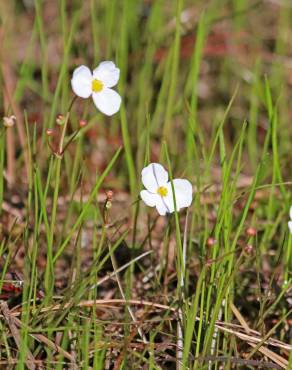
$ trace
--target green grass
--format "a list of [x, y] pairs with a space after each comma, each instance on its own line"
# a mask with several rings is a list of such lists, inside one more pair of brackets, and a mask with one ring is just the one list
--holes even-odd
[[[55, 2], [36, 0], [32, 2], [12, 1], [0, 4], [1, 46], [1, 116], [17, 115], [17, 125], [11, 128], [2, 127], [0, 131], [0, 368], [35, 369], [39, 366], [48, 369], [78, 368], [85, 369], [217, 369], [292, 368], [291, 341], [289, 337], [291, 288], [292, 239], [287, 226], [291, 198], [291, 73], [289, 64], [291, 9], [288, 4], [235, 0], [185, 1], [102, 0]], [[113, 60], [121, 70], [121, 77], [117, 88], [123, 99], [121, 111], [109, 119], [97, 111], [91, 99], [74, 99], [69, 80], [74, 69], [82, 63], [94, 69], [101, 60]], [[193, 202], [189, 209], [159, 218], [155, 209], [147, 208], [139, 198], [142, 168], [151, 162], [160, 162], [169, 172], [171, 178], [188, 178], [194, 186]], [[66, 117], [63, 127], [55, 123], [58, 112]], [[88, 121], [85, 127], [79, 128], [79, 119]], [[53, 136], [47, 136], [47, 128], [54, 129]], [[15, 286], [15, 280], [22, 283], [21, 289]], [[12, 179], [9, 168], [14, 168]]]

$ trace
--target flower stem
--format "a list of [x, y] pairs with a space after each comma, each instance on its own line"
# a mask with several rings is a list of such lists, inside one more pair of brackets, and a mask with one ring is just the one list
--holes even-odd
[[47, 261], [45, 275], [45, 283], [46, 299], [50, 300], [49, 299], [52, 294], [53, 290], [54, 282], [54, 270], [53, 249], [54, 237], [56, 221], [58, 200], [60, 184], [61, 176], [61, 166], [63, 157], [64, 149], [64, 142], [68, 125], [71, 110], [76, 98], [75, 96], [71, 102], [68, 109], [65, 119], [63, 127], [59, 144], [58, 151], [55, 157], [55, 183], [53, 196], [52, 207], [51, 221], [49, 235], [48, 239], [47, 256]]
[[64, 141], [67, 129], [70, 113], [70, 111], [68, 111], [66, 115], [65, 119], [61, 136], [59, 144], [58, 154], [61, 156], [62, 156]]
[[[182, 269], [180, 281], [180, 285], [181, 289], [180, 292], [181, 304], [183, 304], [185, 296], [184, 291], [185, 293], [185, 279], [186, 263], [187, 241], [188, 219], [189, 214], [189, 210], [187, 210], [185, 222], [183, 241], [182, 261]], [[180, 307], [178, 312], [179, 318], [177, 328], [177, 368], [178, 370], [182, 369], [183, 351], [184, 346], [183, 327], [183, 312], [182, 307]]]

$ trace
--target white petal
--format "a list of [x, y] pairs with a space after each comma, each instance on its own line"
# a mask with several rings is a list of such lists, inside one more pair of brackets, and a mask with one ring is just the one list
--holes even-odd
[[175, 191], [176, 201], [177, 204], [179, 208], [183, 208], [188, 207], [191, 205], [192, 201], [192, 185], [188, 180], [184, 179], [174, 179], [173, 182]]
[[83, 98], [87, 98], [91, 95], [92, 91], [92, 74], [89, 68], [83, 65], [74, 70], [73, 75], [71, 81], [71, 85], [73, 90], [76, 95]]
[[292, 207], [291, 205], [289, 213], [291, 221], [292, 219]]
[[105, 61], [100, 63], [98, 67], [94, 69], [93, 74], [94, 78], [95, 78], [103, 82], [104, 86], [109, 88], [115, 86], [118, 82], [120, 75], [120, 69], [116, 67], [114, 63], [111, 61]]
[[292, 235], [292, 221], [289, 221], [288, 224], [289, 230]]
[[156, 193], [159, 186], [166, 186], [168, 179], [168, 173], [164, 168], [163, 166], [157, 163], [152, 163], [150, 164], [141, 171], [142, 178], [142, 182], [146, 189], [150, 191], [151, 192]]
[[[184, 179], [174, 179], [173, 182], [175, 194], [176, 206], [178, 212], [181, 208], [189, 207], [192, 202], [192, 186], [190, 182], [188, 180]], [[172, 189], [171, 182], [168, 182], [167, 187], [168, 191], [168, 195], [164, 198], [165, 202], [169, 209], [169, 212], [174, 212], [174, 205]]]
[[141, 198], [147, 206], [153, 207], [156, 206], [156, 208], [159, 214], [163, 216], [167, 213], [168, 213], [168, 208], [162, 197], [157, 194], [149, 192], [148, 190], [142, 190], [140, 193]]
[[156, 208], [158, 213], [162, 216], [165, 216], [167, 212], [168, 214], [169, 212], [169, 210], [165, 203], [163, 198], [159, 196], [158, 195], [159, 199], [156, 204]]
[[141, 198], [147, 206], [154, 207], [159, 200], [159, 195], [157, 194], [152, 193], [147, 190], [142, 190], [140, 193]]
[[121, 103], [121, 98], [119, 94], [115, 91], [111, 89], [107, 88], [104, 88], [101, 92], [95, 93], [92, 94], [93, 100], [96, 106], [100, 111], [106, 115], [111, 116], [119, 111]]

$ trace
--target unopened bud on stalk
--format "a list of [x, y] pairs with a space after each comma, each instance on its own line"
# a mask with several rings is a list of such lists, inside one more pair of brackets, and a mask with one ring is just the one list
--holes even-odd
[[107, 190], [109, 191], [106, 191], [107, 200], [112, 200], [113, 198], [114, 193], [113, 192], [112, 190]]
[[249, 236], [256, 236], [257, 232], [257, 230], [253, 227], [248, 227], [246, 231], [246, 234]]
[[208, 247], [212, 247], [216, 242], [216, 240], [214, 238], [210, 237], [208, 238], [206, 243]]
[[82, 128], [86, 126], [87, 125], [87, 121], [83, 119], [79, 120], [79, 127]]
[[54, 134], [54, 130], [52, 128], [48, 128], [46, 131], [46, 135], [49, 137], [53, 136]]
[[16, 119], [15, 115], [12, 115], [8, 117], [3, 117], [3, 123], [6, 128], [13, 127], [15, 123]]
[[58, 114], [56, 118], [56, 123], [59, 125], [63, 125], [65, 122], [65, 118], [62, 114]]
[[112, 202], [113, 196], [114, 194], [112, 190], [108, 190], [107, 192], [106, 190], [106, 198], [107, 196], [105, 206], [106, 209], [110, 209], [112, 206]]

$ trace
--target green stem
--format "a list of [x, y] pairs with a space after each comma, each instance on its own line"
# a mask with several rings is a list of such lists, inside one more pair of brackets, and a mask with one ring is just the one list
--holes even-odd
[[53, 269], [54, 271], [53, 251], [53, 247], [55, 230], [57, 214], [57, 209], [59, 192], [61, 176], [61, 167], [63, 156], [63, 150], [66, 133], [70, 115], [70, 112], [76, 97], [74, 97], [70, 105], [67, 113], [65, 119], [59, 144], [58, 152], [56, 153], [55, 162], [55, 182], [53, 198], [52, 207], [52, 211], [50, 228], [48, 241], [47, 256], [47, 262], [45, 274], [45, 290], [47, 294], [46, 297], [48, 300], [52, 293], [54, 284], [54, 276]]

